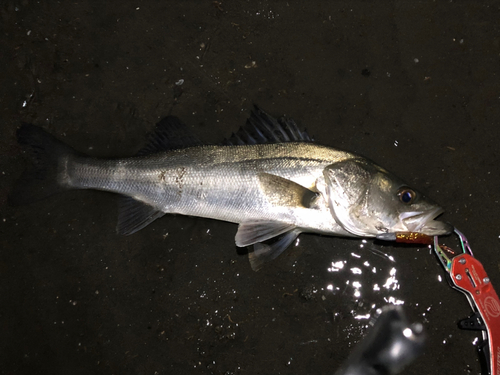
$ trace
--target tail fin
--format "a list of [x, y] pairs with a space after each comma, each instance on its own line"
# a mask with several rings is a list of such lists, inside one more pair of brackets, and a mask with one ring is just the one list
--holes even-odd
[[66, 189], [66, 187], [58, 183], [58, 174], [61, 168], [59, 161], [72, 155], [77, 155], [76, 151], [69, 146], [58, 140], [41, 128], [33, 125], [23, 123], [17, 132], [17, 139], [19, 144], [26, 145], [32, 155], [33, 165], [26, 170], [14, 186], [9, 196], [9, 204], [16, 206], [27, 204], [40, 200]]

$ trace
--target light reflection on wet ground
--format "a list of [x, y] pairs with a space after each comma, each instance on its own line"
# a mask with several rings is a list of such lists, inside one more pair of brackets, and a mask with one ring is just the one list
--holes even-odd
[[351, 253], [349, 257], [342, 259], [335, 258], [327, 269], [333, 276], [324, 289], [334, 294], [338, 294], [354, 300], [357, 304], [358, 308], [351, 311], [352, 316], [358, 320], [369, 319], [376, 314], [377, 310], [387, 304], [402, 305], [404, 302], [403, 297], [404, 293], [398, 292], [400, 288], [399, 282], [397, 278], [397, 265], [394, 257], [385, 253], [375, 245], [370, 243], [366, 240], [361, 240], [359, 246], [360, 251]]

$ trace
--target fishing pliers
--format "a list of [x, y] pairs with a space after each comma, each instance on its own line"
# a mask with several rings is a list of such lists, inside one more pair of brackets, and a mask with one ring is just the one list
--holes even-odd
[[482, 331], [482, 341], [478, 345], [478, 350], [489, 375], [500, 375], [500, 301], [483, 266], [474, 256], [465, 236], [455, 228], [454, 232], [460, 240], [461, 252], [457, 255], [448, 256], [450, 249], [443, 245], [439, 245], [437, 236], [434, 237], [433, 248], [440, 262], [449, 275], [452, 287], [465, 294], [473, 310], [473, 315], [459, 322], [459, 327], [463, 329]]

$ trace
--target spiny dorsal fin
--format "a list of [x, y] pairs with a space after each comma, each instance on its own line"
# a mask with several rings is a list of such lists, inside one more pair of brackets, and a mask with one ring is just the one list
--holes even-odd
[[250, 117], [245, 124], [235, 133], [233, 133], [229, 139], [224, 140], [223, 145], [247, 145], [272, 143], [293, 142], [312, 142], [311, 138], [306, 131], [301, 132], [293, 119], [283, 117], [276, 119], [271, 116], [255, 105]]
[[156, 129], [150, 136], [147, 145], [139, 151], [137, 155], [146, 155], [169, 150], [195, 146], [201, 146], [202, 142], [194, 135], [191, 132], [185, 124], [180, 121], [177, 117], [169, 116], [164, 118], [156, 125]]

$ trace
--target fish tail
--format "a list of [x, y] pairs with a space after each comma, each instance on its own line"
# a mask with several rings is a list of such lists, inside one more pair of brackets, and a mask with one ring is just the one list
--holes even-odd
[[77, 155], [77, 152], [69, 146], [58, 140], [41, 128], [30, 124], [23, 123], [16, 133], [19, 144], [24, 145], [32, 157], [32, 165], [26, 169], [14, 186], [9, 196], [9, 204], [16, 206], [27, 204], [41, 200], [52, 195], [70, 188], [68, 184], [63, 183], [62, 174], [69, 158]]

